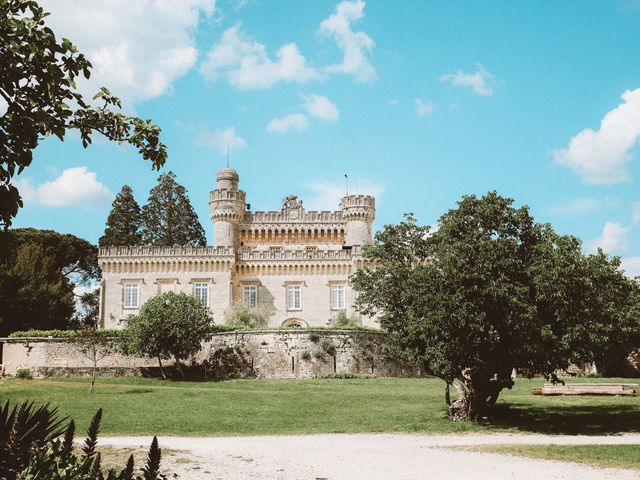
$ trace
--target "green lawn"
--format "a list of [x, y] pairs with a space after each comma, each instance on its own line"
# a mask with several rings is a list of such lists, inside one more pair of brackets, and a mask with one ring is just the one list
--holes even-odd
[[508, 454], [553, 460], [570, 461], [589, 464], [604, 467], [626, 468], [640, 470], [640, 445], [573, 445], [569, 446], [553, 445], [492, 445], [473, 449], [477, 451]]
[[[331, 379], [301, 380], [236, 380], [220, 382], [179, 382], [150, 379], [112, 378], [98, 379], [96, 393], [88, 396], [88, 378], [71, 379], [25, 380], [0, 380], [0, 401], [16, 402], [27, 399], [59, 406], [61, 412], [75, 419], [80, 432], [85, 430], [91, 417], [100, 406], [104, 409], [102, 434], [221, 435], [239, 435], [338, 432], [420, 432], [441, 433], [494, 430], [578, 434], [597, 434], [640, 431], [640, 397], [545, 397], [530, 395], [531, 386], [541, 386], [543, 380], [517, 380], [513, 390], [505, 390], [498, 403], [499, 419], [487, 424], [449, 421], [445, 416], [443, 383], [435, 379], [404, 379], [390, 378], [343, 380]], [[623, 379], [608, 379], [619, 382]]]

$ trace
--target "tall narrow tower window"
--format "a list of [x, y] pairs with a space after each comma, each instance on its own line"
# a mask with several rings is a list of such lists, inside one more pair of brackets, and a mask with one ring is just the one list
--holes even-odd
[[335, 285], [331, 285], [331, 308], [335, 310], [342, 310], [346, 308], [346, 292], [345, 285], [337, 284], [333, 284]]
[[302, 285], [289, 285], [287, 288], [287, 306], [288, 310], [301, 310], [302, 306]]
[[258, 298], [257, 285], [244, 285], [243, 288], [243, 300], [246, 306], [251, 307], [256, 307], [257, 305]]
[[139, 308], [139, 285], [136, 283], [128, 283], [124, 285], [124, 308]]
[[208, 306], [209, 290], [209, 284], [206, 282], [194, 282], [194, 294], [195, 298], [199, 300], [203, 305]]

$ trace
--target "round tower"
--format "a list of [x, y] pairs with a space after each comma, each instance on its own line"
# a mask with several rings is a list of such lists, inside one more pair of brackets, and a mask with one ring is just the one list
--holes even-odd
[[371, 244], [372, 238], [372, 223], [375, 217], [375, 197], [368, 195], [348, 195], [342, 198], [340, 205], [343, 218], [346, 222], [346, 239], [345, 244], [348, 246]]
[[214, 228], [214, 246], [239, 247], [239, 226], [243, 219], [246, 209], [246, 195], [244, 191], [238, 189], [239, 175], [235, 170], [227, 167], [221, 170], [217, 173], [217, 188], [210, 192], [210, 210]]

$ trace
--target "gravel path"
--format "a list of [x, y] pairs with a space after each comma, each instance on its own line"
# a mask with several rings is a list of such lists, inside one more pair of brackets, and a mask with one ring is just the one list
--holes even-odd
[[[636, 444], [640, 446], [640, 435], [592, 436], [564, 436], [501, 434], [483, 435], [451, 435], [431, 436], [415, 434], [323, 434], [302, 436], [202, 437], [160, 437], [159, 441], [162, 448], [181, 450], [180, 454], [167, 456], [164, 465], [180, 475], [181, 479], [197, 480], [204, 479], [244, 480], [255, 479], [298, 480], [382, 479], [489, 480], [506, 479], [529, 480], [569, 480], [640, 480], [640, 473], [627, 470], [597, 468], [574, 463], [533, 459], [456, 449], [452, 447], [498, 444], [556, 444], [567, 445], [590, 444]], [[151, 437], [106, 437], [99, 440], [101, 445], [118, 446], [142, 446], [147, 448], [151, 441]]]

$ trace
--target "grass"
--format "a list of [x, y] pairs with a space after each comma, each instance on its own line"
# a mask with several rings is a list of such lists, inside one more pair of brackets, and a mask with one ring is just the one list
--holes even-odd
[[[397, 378], [286, 380], [234, 380], [219, 382], [179, 382], [137, 378], [100, 378], [93, 396], [88, 395], [88, 378], [61, 378], [40, 380], [23, 380], [9, 379], [0, 381], [0, 401], [18, 402], [27, 399], [58, 406], [62, 414], [75, 418], [79, 433], [84, 431], [96, 410], [103, 406], [102, 434], [213, 436], [231, 435], [298, 434], [341, 432], [413, 432], [446, 433], [505, 431], [577, 434], [602, 434], [640, 431], [640, 397], [546, 397], [530, 395], [531, 387], [541, 385], [544, 380], [517, 380], [514, 389], [503, 392], [497, 404], [498, 418], [489, 423], [451, 422], [446, 418], [444, 400], [444, 384], [438, 379], [401, 379]], [[620, 379], [581, 379], [575, 381], [624, 381]]]
[[474, 448], [474, 451], [516, 455], [551, 460], [568, 461], [588, 464], [603, 467], [609, 467], [633, 469], [640, 470], [640, 445], [572, 445], [568, 446], [560, 445], [491, 445]]

